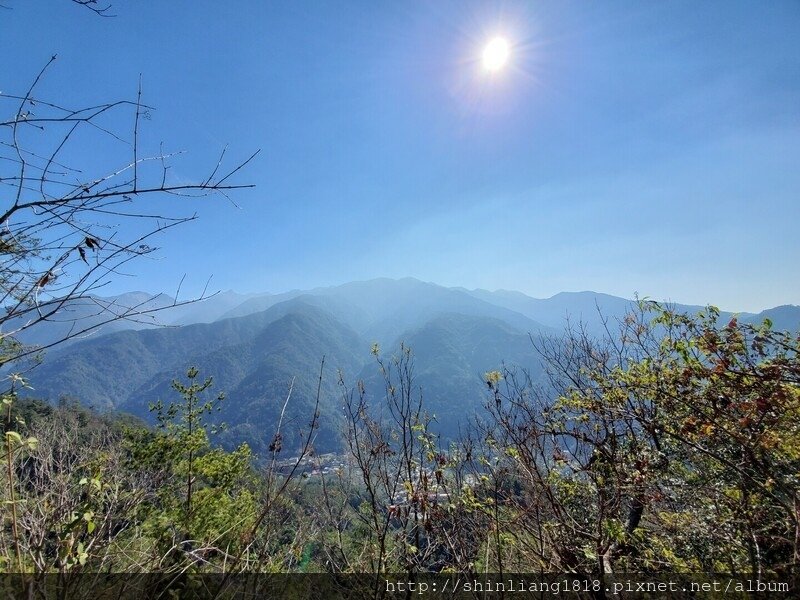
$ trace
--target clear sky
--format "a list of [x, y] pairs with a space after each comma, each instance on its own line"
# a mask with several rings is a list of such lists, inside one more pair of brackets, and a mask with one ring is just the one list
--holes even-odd
[[[263, 150], [240, 179], [258, 186], [235, 196], [239, 209], [221, 198], [185, 204], [201, 218], [161, 239], [160, 260], [138, 264], [135, 279], [121, 279], [114, 290], [172, 291], [183, 273], [195, 289], [213, 274], [213, 287], [245, 292], [304, 288], [369, 278], [410, 276], [451, 286], [516, 289], [541, 298], [566, 290], [594, 290], [629, 297], [633, 294], [752, 311], [800, 300], [800, 2], [524, 2], [408, 1], [387, 2], [141, 1], [112, 0], [116, 17], [103, 19], [65, 0], [6, 0], [0, 15], [0, 91], [22, 92], [52, 53], [60, 55], [41, 91], [72, 105], [134, 97], [141, 72], [145, 102], [157, 108], [143, 125], [142, 144], [155, 153], [162, 139], [167, 149], [189, 151], [172, 169], [176, 178], [203, 179], [226, 143], [235, 159]], [[512, 46], [507, 67], [490, 75], [480, 63], [483, 45], [499, 34]], [[87, 147], [71, 149], [73, 159], [90, 167], [110, 155]]]

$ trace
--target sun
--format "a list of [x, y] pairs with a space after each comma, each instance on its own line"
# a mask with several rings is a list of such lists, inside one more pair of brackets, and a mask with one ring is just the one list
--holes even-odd
[[510, 53], [510, 48], [507, 40], [502, 37], [494, 37], [485, 47], [482, 56], [482, 60], [484, 68], [490, 71], [498, 71], [507, 63]]

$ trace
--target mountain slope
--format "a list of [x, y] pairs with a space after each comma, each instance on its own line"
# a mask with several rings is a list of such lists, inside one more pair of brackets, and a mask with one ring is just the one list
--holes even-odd
[[[501, 290], [490, 292], [485, 289], [463, 290], [477, 298], [518, 312], [542, 324], [560, 331], [569, 323], [574, 325], [580, 322], [584, 323], [590, 333], [601, 336], [604, 332], [604, 318], [613, 326], [616, 320], [621, 318], [635, 306], [635, 301], [596, 292], [563, 292], [546, 299], [538, 299], [530, 297], [520, 292]], [[769, 317], [775, 329], [795, 331], [800, 330], [800, 306], [785, 305], [765, 310], [757, 314], [742, 312], [721, 311], [719, 319], [720, 324], [725, 323], [737, 313], [743, 322], [758, 323]], [[670, 303], [678, 311], [693, 314], [701, 310], [702, 306]]]
[[[144, 292], [132, 292], [109, 297], [93, 296], [67, 301], [45, 322], [39, 323], [15, 336], [24, 344], [44, 347], [85, 330], [89, 331], [62, 343], [62, 347], [80, 341], [123, 330], [136, 330], [155, 326], [159, 315], [164, 314], [164, 310], [173, 303], [173, 299], [163, 294], [155, 296]], [[4, 324], [5, 331], [13, 331], [22, 326], [31, 319], [17, 318]], [[146, 315], [125, 319], [119, 316], [142, 311], [156, 311]], [[101, 326], [106, 321], [111, 321]]]
[[784, 305], [765, 310], [755, 315], [750, 315], [746, 314], [742, 315], [742, 321], [757, 324], [762, 323], [765, 319], [769, 319], [772, 323], [773, 330], [783, 330], [796, 332], [800, 331], [800, 306], [794, 305]]
[[[541, 371], [539, 360], [534, 350], [529, 334], [517, 329], [498, 319], [458, 314], [446, 314], [435, 317], [422, 326], [404, 333], [396, 343], [385, 349], [386, 358], [398, 352], [400, 341], [412, 350], [415, 366], [415, 385], [422, 389], [427, 411], [436, 417], [435, 430], [447, 438], [455, 436], [461, 426], [480, 412], [487, 398], [484, 377], [485, 373], [505, 366], [528, 369], [535, 378]], [[379, 407], [385, 400], [383, 380], [373, 363], [361, 371], [374, 406]]]
[[56, 399], [62, 395], [74, 396], [86, 404], [101, 408], [117, 407], [135, 390], [144, 385], [156, 374], [166, 369], [185, 368], [188, 360], [200, 353], [210, 353], [219, 349], [240, 344], [255, 337], [269, 323], [285, 315], [293, 307], [279, 305], [270, 310], [240, 319], [230, 319], [208, 324], [197, 324], [180, 327], [118, 332], [76, 343], [50, 355], [42, 365], [31, 372], [30, 380], [38, 396]]
[[[221, 439], [231, 447], [246, 439], [257, 452], [264, 453], [269, 443], [291, 385], [291, 395], [284, 418], [287, 428], [284, 432], [287, 448], [292, 448], [297, 429], [305, 427], [312, 417], [322, 358], [325, 362], [320, 400], [321, 424], [317, 433], [317, 443], [324, 448], [332, 448], [338, 444], [341, 427], [338, 405], [337, 371], [349, 380], [354, 379], [368, 355], [368, 348], [356, 333], [329, 314], [312, 305], [299, 301], [291, 301], [273, 308], [285, 313], [265, 326], [257, 335], [239, 344], [227, 345], [210, 352], [199, 352], [188, 358], [187, 364], [197, 365], [203, 375], [214, 375], [214, 389], [224, 391], [227, 397], [221, 419], [229, 426]], [[166, 403], [176, 397], [169, 383], [174, 379], [184, 377], [185, 364], [157, 372], [130, 394], [120, 407], [127, 412], [147, 419], [147, 404], [159, 398]]]
[[[190, 365], [197, 366], [203, 376], [214, 376], [215, 390], [227, 392], [223, 419], [231, 426], [221, 439], [230, 446], [248, 440], [259, 453], [266, 450], [292, 381], [292, 391], [286, 414], [285, 447], [289, 450], [296, 441], [296, 430], [308, 425], [317, 391], [320, 363], [325, 356], [325, 369], [320, 398], [321, 412], [316, 446], [322, 451], [336, 448], [341, 432], [341, 390], [337, 386], [337, 370], [352, 388], [359, 377], [365, 379], [371, 402], [378, 408], [384, 400], [382, 383], [368, 349], [375, 340], [391, 355], [403, 341], [416, 356], [416, 383], [423, 388], [426, 410], [437, 416], [437, 430], [449, 438], [487, 402], [484, 374], [505, 364], [529, 369], [534, 380], [542, 373], [530, 336], [558, 334], [569, 316], [572, 322], [588, 321], [590, 333], [602, 334], [602, 313], [612, 324], [632, 306], [629, 300], [590, 292], [560, 294], [548, 299], [535, 299], [516, 292], [452, 289], [411, 279], [359, 282], [302, 293], [254, 297], [237, 305], [230, 313], [245, 311], [254, 306], [272, 303], [266, 310], [238, 317], [184, 326], [109, 333], [48, 353], [44, 363], [29, 374], [34, 396], [54, 401], [65, 394], [100, 409], [120, 409], [146, 419], [151, 417], [147, 406], [159, 398], [166, 403], [178, 397], [169, 385], [174, 378], [182, 378]], [[800, 324], [800, 306], [781, 306], [756, 315], [741, 314], [740, 319], [754, 322], [770, 317], [776, 329], [795, 328]], [[195, 314], [207, 317], [242, 298], [229, 295]], [[691, 312], [698, 307], [677, 307]]]
[[397, 280], [383, 279], [355, 282], [333, 287], [312, 289], [306, 292], [294, 291], [279, 296], [261, 297], [247, 301], [228, 313], [227, 316], [238, 316], [252, 310], [262, 309], [280, 297], [314, 297], [316, 302], [325, 302], [325, 308], [335, 314], [366, 339], [386, 344], [391, 342], [403, 332], [441, 314], [456, 313], [500, 319], [523, 331], [538, 331], [547, 329], [543, 325], [512, 309], [474, 297], [462, 290], [444, 287], [410, 278]]

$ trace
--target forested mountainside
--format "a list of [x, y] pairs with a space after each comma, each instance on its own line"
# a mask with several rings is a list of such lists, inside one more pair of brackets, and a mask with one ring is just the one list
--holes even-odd
[[[494, 317], [444, 313], [407, 332], [391, 352], [372, 345], [330, 313], [300, 297], [252, 315], [182, 328], [116, 333], [76, 345], [40, 368], [40, 374], [77, 385], [112, 364], [103, 383], [92, 388], [102, 412], [65, 398], [53, 403], [4, 394], [7, 472], [0, 494], [14, 508], [0, 551], [8, 569], [58, 573], [84, 594], [79, 574], [116, 571], [207, 574], [263, 572], [418, 573], [566, 572], [698, 577], [697, 573], [759, 574], [760, 581], [789, 581], [798, 551], [796, 503], [800, 462], [800, 336], [775, 330], [768, 320], [756, 326], [732, 316], [724, 324], [713, 307], [691, 315], [646, 302], [627, 314], [615, 335], [600, 339], [583, 330], [529, 335]], [[181, 367], [181, 344], [191, 344], [197, 367]], [[117, 379], [116, 395], [102, 392]], [[502, 364], [495, 362], [498, 354], [515, 359]]]
[[[582, 327], [593, 336], [616, 331], [625, 313], [635, 306], [630, 300], [590, 292], [562, 294], [541, 301], [513, 292], [491, 292], [445, 288], [411, 279], [395, 280], [384, 279], [295, 293], [257, 296], [247, 299], [215, 321], [182, 326], [121, 331], [97, 335], [48, 354], [47, 361], [30, 372], [31, 395], [55, 401], [64, 395], [101, 410], [122, 410], [148, 420], [150, 404], [169, 395], [170, 382], [192, 365], [214, 378], [216, 388], [227, 394], [225, 417], [228, 429], [220, 438], [229, 449], [246, 440], [259, 456], [269, 443], [263, 429], [278, 418], [291, 385], [286, 418], [299, 424], [315, 403], [323, 357], [318, 447], [326, 452], [341, 449], [342, 390], [338, 384], [339, 376], [350, 382], [363, 378], [369, 396], [376, 404], [385, 393], [370, 350], [376, 343], [381, 356], [396, 355], [402, 343], [413, 351], [417, 365], [416, 384], [425, 390], [427, 411], [436, 419], [431, 429], [449, 440], [482, 411], [484, 400], [484, 373], [506, 366], [527, 369], [534, 380], [542, 381], [541, 360], [533, 348], [537, 341], [561, 335], [567, 326]], [[800, 324], [799, 307], [777, 307], [760, 315], [741, 315], [742, 322], [757, 322], [766, 315], [788, 330], [793, 320]], [[730, 313], [719, 313], [719, 323], [731, 318]], [[697, 307], [678, 306], [680, 310], [695, 311]], [[201, 302], [193, 314], [203, 314]], [[173, 308], [163, 312], [168, 319]]]

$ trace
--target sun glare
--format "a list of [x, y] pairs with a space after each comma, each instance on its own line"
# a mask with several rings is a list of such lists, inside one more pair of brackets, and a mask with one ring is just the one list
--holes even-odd
[[502, 68], [508, 60], [510, 52], [510, 48], [508, 43], [503, 37], [496, 37], [489, 42], [484, 48], [482, 56], [483, 67], [491, 71], [496, 71]]

